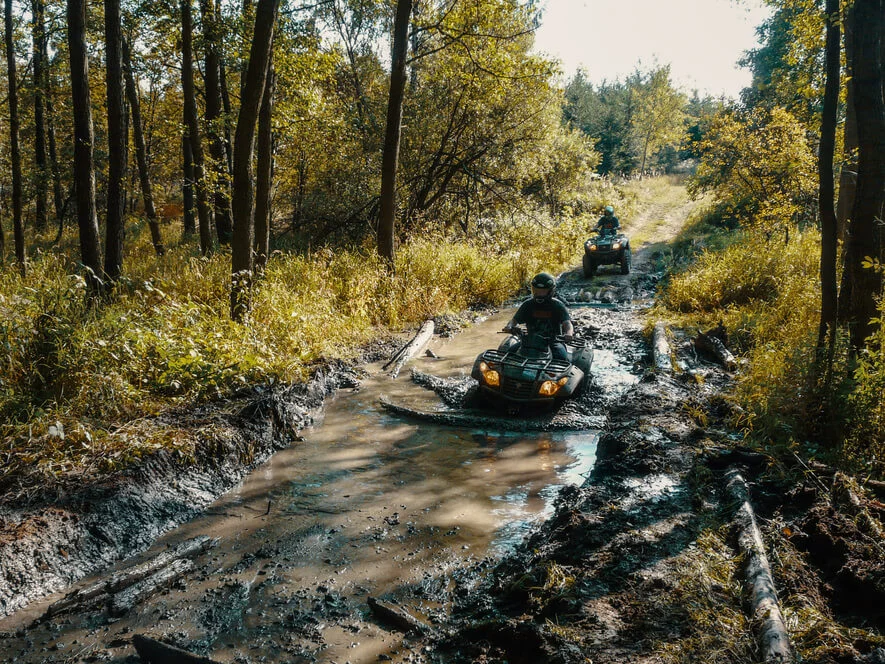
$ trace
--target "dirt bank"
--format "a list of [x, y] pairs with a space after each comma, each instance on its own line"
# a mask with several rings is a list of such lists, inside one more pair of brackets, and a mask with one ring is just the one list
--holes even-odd
[[232, 400], [185, 413], [170, 413], [145, 425], [151, 427], [170, 427], [198, 441], [195, 458], [186, 460], [168, 452], [158, 453], [131, 471], [80, 487], [68, 486], [49, 493], [32, 491], [26, 505], [0, 504], [0, 616], [16, 611], [35, 599], [65, 587], [83, 577], [150, 546], [163, 533], [193, 517], [277, 450], [291, 444], [299, 429], [307, 425], [327, 394], [342, 386], [355, 385], [354, 370], [342, 365], [333, 365], [317, 371], [306, 385], [284, 387], [258, 388], [244, 392]]

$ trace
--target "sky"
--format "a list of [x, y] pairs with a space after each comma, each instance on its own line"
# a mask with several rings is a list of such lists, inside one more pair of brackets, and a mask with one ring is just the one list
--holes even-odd
[[656, 64], [671, 64], [672, 80], [688, 94], [695, 88], [702, 93], [735, 97], [750, 81], [750, 72], [736, 65], [744, 51], [758, 46], [755, 29], [770, 13], [761, 0], [544, 0], [541, 26], [536, 32], [535, 49], [562, 61], [565, 78], [569, 78], [582, 66], [591, 81], [598, 83], [605, 79], [623, 78], [634, 70], [638, 64], [646, 70]]

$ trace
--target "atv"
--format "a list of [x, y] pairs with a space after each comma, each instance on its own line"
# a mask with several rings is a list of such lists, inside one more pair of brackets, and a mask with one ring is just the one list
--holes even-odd
[[471, 375], [479, 384], [479, 396], [485, 401], [504, 406], [512, 412], [522, 407], [551, 407], [576, 394], [589, 373], [594, 351], [582, 338], [556, 337], [557, 341], [564, 344], [568, 355], [569, 361], [554, 358], [547, 340], [536, 335], [530, 335], [518, 328], [510, 328], [503, 331], [513, 334], [497, 348], [484, 351], [475, 360]]
[[631, 266], [631, 250], [628, 237], [624, 234], [615, 229], [601, 229], [597, 236], [589, 239], [585, 243], [585, 252], [583, 258], [583, 271], [585, 277], [591, 277], [596, 273], [597, 267], [601, 265], [616, 264], [620, 265], [620, 273], [624, 275], [629, 274]]

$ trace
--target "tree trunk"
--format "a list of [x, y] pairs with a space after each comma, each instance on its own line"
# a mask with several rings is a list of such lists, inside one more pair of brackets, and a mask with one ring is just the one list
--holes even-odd
[[35, 185], [36, 230], [43, 231], [47, 224], [47, 210], [48, 178], [46, 159], [45, 101], [46, 87], [46, 42], [44, 8], [43, 0], [32, 0], [32, 32], [33, 46], [32, 50], [34, 103], [34, 128], [35, 173], [36, 181]]
[[45, 103], [46, 103], [46, 124], [48, 143], [50, 168], [53, 186], [53, 198], [55, 215], [60, 234], [63, 227], [65, 208], [64, 196], [62, 188], [61, 175], [58, 162], [55, 129], [55, 117], [50, 80], [50, 63], [46, 58], [47, 68], [46, 75], [47, 79]]
[[196, 232], [196, 222], [194, 208], [194, 174], [193, 159], [190, 141], [186, 129], [182, 138], [183, 160], [183, 172], [184, 178], [182, 187], [183, 203], [183, 230], [185, 237], [193, 236]]
[[205, 117], [208, 128], [208, 137], [213, 175], [212, 183], [215, 225], [219, 244], [230, 245], [232, 224], [226, 150], [224, 141], [222, 107], [220, 52], [221, 38], [214, 0], [200, 0], [205, 47], [205, 70], [204, 74], [206, 107]]
[[256, 124], [264, 93], [272, 52], [273, 34], [279, 0], [259, 0], [255, 12], [255, 24], [234, 141], [233, 204], [234, 223], [232, 247], [231, 319], [241, 321], [250, 308], [251, 289], [253, 266], [254, 204], [252, 157], [254, 147]]
[[127, 152], [126, 148], [125, 113], [123, 98], [122, 39], [120, 9], [120, 0], [104, 0], [105, 17], [106, 71], [107, 110], [108, 172], [105, 259], [105, 274], [110, 281], [117, 281], [121, 275], [123, 255], [124, 233], [124, 187]]
[[395, 258], [395, 233], [396, 183], [404, 91], [406, 80], [406, 62], [408, 46], [408, 33], [412, 4], [412, 0], [397, 0], [397, 5], [394, 26], [389, 96], [382, 160], [382, 178], [379, 217], [377, 236], [378, 254], [392, 265]]
[[21, 158], [19, 140], [19, 128], [17, 82], [12, 13], [12, 0], [5, 0], [4, 10], [5, 28], [5, 43], [8, 72], [8, 91], [10, 138], [10, 153], [12, 172], [12, 196], [14, 240], [16, 257], [22, 276], [26, 271], [24, 236], [22, 213], [22, 181]]
[[851, 65], [855, 89], [855, 103], [859, 143], [857, 187], [849, 229], [847, 270], [850, 270], [851, 294], [849, 322], [851, 326], [851, 345], [856, 350], [860, 350], [873, 329], [871, 321], [877, 314], [876, 299], [881, 293], [882, 277], [876, 271], [862, 266], [862, 262], [866, 257], [881, 258], [881, 240], [878, 226], [885, 201], [885, 101], [883, 97], [883, 71], [881, 41], [885, 24], [885, 0], [857, 0], [854, 6], [855, 17], [853, 38], [854, 52]]
[[223, 126], [225, 151], [227, 163], [228, 177], [231, 178], [233, 173], [233, 157], [231, 127], [232, 110], [227, 80], [225, 62], [223, 57], [219, 61], [220, 71], [220, 85], [224, 114], [224, 121]]
[[184, 111], [186, 131], [189, 139], [193, 166], [193, 183], [196, 201], [201, 252], [205, 256], [212, 252], [212, 240], [210, 214], [206, 192], [206, 183], [204, 173], [204, 162], [200, 134], [193, 70], [193, 24], [191, 0], [181, 0], [182, 42], [182, 88], [184, 100]]
[[102, 288], [102, 263], [99, 231], [96, 212], [93, 148], [94, 140], [88, 65], [88, 54], [86, 38], [86, 0], [67, 0], [67, 16], [74, 132], [74, 175], [79, 233], [82, 262], [91, 273], [86, 277], [94, 294]]
[[825, 348], [827, 329], [836, 322], [837, 293], [837, 256], [838, 226], [834, 203], [834, 179], [833, 164], [840, 83], [840, 49], [839, 0], [826, 0], [827, 25], [825, 47], [826, 80], [822, 113], [821, 134], [818, 162], [819, 190], [819, 206], [821, 221], [821, 247], [820, 268], [821, 290], [821, 312], [818, 337], [818, 350]]
[[132, 68], [128, 42], [124, 41], [123, 48], [126, 90], [131, 110], [134, 141], [139, 180], [144, 204], [145, 213], [147, 217], [153, 245], [157, 256], [165, 255], [165, 250], [153, 198], [152, 187], [147, 162], [147, 152], [144, 138], [141, 115], [140, 99]]
[[[857, 175], [857, 155], [858, 143], [853, 80], [848, 76], [846, 83], [845, 121], [843, 133], [843, 157], [840, 173], [839, 193], [837, 207], [838, 231], [839, 238], [844, 241], [849, 217], [853, 206]], [[848, 7], [843, 23], [845, 52], [846, 62], [851, 63], [853, 59], [853, 7]]]
[[273, 168], [273, 134], [272, 130], [273, 98], [275, 87], [275, 77], [272, 60], [269, 64], [269, 69], [259, 116], [256, 152], [257, 169], [256, 180], [255, 229], [255, 272], [263, 272], [270, 252], [271, 199]]

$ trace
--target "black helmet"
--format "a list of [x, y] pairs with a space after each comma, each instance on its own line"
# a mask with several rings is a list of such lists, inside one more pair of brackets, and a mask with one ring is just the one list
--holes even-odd
[[555, 278], [550, 274], [546, 272], [541, 272], [534, 277], [531, 282], [531, 285], [536, 288], [546, 288], [553, 289], [556, 283]]

